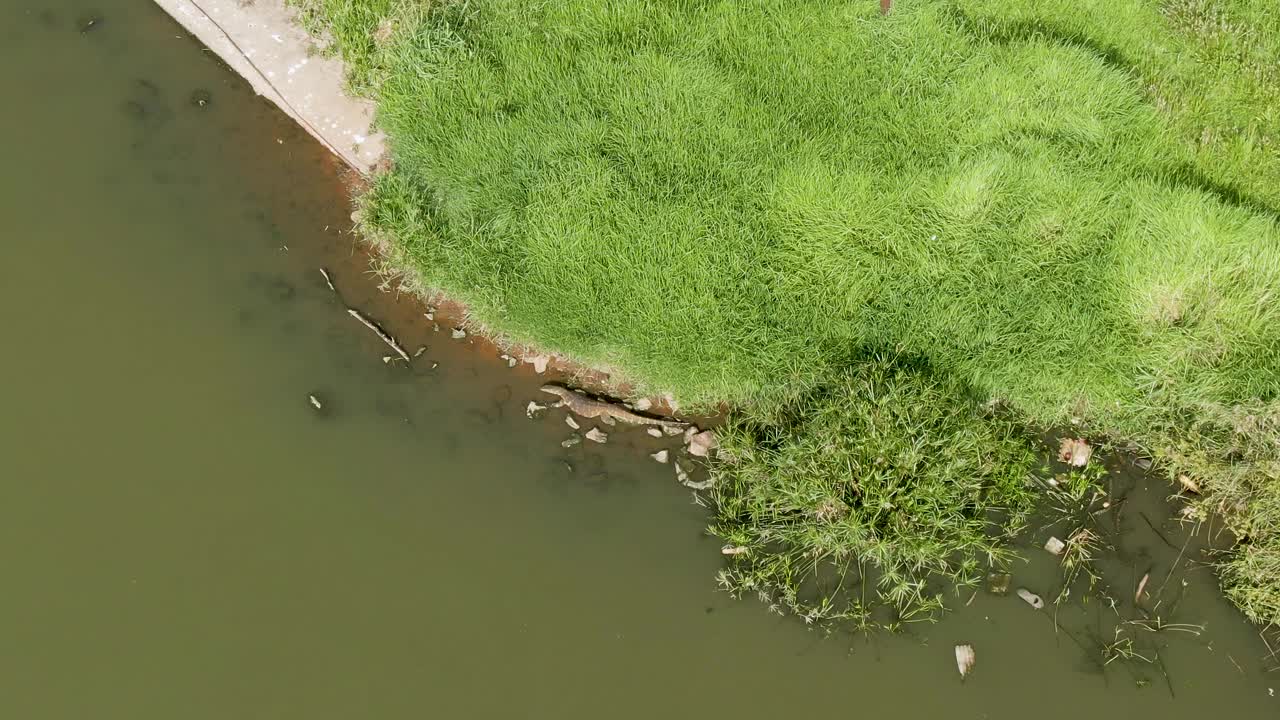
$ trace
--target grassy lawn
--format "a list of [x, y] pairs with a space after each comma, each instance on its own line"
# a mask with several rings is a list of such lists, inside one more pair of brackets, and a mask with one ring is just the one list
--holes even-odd
[[[1172, 481], [1184, 475], [1203, 489], [1196, 513], [1223, 515], [1242, 540], [1222, 569], [1227, 592], [1255, 621], [1280, 622], [1280, 18], [1272, 0], [902, 0], [883, 18], [873, 0], [566, 0], [545, 4], [526, 0], [296, 0], [314, 29], [327, 34], [351, 65], [353, 87], [376, 97], [395, 158], [364, 199], [363, 225], [420, 284], [468, 302], [477, 321], [502, 334], [617, 370], [646, 389], [671, 391], [686, 404], [726, 401], [738, 408], [738, 465], [720, 468], [722, 534], [768, 526], [768, 515], [743, 511], [811, 501], [811, 517], [831, 498], [798, 486], [869, 482], [870, 472], [804, 459], [851, 433], [849, 458], [876, 452], [880, 429], [927, 455], [894, 454], [895, 509], [932, 514], [933, 529], [881, 522], [856, 492], [841, 515], [844, 547], [908, 583], [933, 573], [957, 577], [986, 546], [975, 520], [992, 507], [1022, 507], [1029, 490], [1007, 481], [1024, 463], [1005, 430], [872, 409], [871, 398], [887, 395], [970, 418], [990, 399], [1011, 408], [1024, 426], [1079, 425], [1151, 453]], [[865, 376], [868, 354], [912, 358], [913, 369], [877, 385]], [[941, 453], [957, 437], [1007, 464], [1003, 470]], [[820, 542], [817, 521], [798, 528], [800, 548]], [[911, 560], [920, 546], [938, 550], [932, 565]], [[962, 476], [977, 485], [941, 494]], [[802, 483], [793, 468], [816, 462]]]

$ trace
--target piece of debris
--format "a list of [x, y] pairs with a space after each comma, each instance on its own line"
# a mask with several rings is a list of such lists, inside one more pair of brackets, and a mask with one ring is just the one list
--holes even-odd
[[657, 438], [663, 437], [663, 432], [660, 428], [654, 427], [649, 427], [646, 431], [648, 435]]
[[956, 645], [954, 650], [957, 667], [962, 679], [966, 677], [973, 667], [976, 661], [976, 655], [971, 645]]
[[674, 436], [681, 435], [684, 431], [683, 429], [677, 426], [663, 426], [662, 429], [663, 434], [667, 436]]
[[571, 428], [575, 430], [580, 429], [580, 426], [574, 419], [571, 415], [566, 415], [565, 420], [566, 424]]
[[336, 288], [333, 282], [329, 273], [325, 268], [322, 267], [318, 269], [320, 273], [323, 277], [328, 287], [331, 291], [336, 292]]
[[1044, 607], [1044, 603], [1041, 597], [1024, 588], [1020, 588], [1016, 591], [1016, 595], [1036, 610], [1040, 610]]
[[586, 438], [594, 442], [603, 444], [607, 441], [608, 435], [597, 428], [593, 428], [586, 433]]
[[1008, 593], [1011, 581], [1011, 576], [1007, 573], [990, 573], [987, 578], [987, 588], [989, 592], [995, 595], [1002, 596]]
[[711, 451], [715, 449], [718, 445], [717, 439], [715, 434], [711, 429], [694, 434], [689, 440], [689, 445], [688, 450], [690, 454], [699, 457], [707, 457]]
[[1059, 460], [1074, 467], [1083, 467], [1088, 464], [1092, 455], [1093, 449], [1084, 439], [1063, 438], [1060, 442]]
[[424, 345], [419, 347], [412, 356], [415, 358], [419, 357], [427, 351], [428, 347]]
[[665, 403], [672, 413], [677, 413], [679, 410], [679, 405], [671, 393], [667, 392], [661, 396]]
[[434, 313], [432, 312], [426, 312], [428, 313], [424, 313], [424, 317], [428, 320], [430, 321], [434, 321]]
[[535, 355], [533, 356], [525, 356], [524, 361], [533, 365], [535, 370], [539, 374], [544, 374], [551, 358], [547, 355]]
[[1145, 471], [1150, 469], [1152, 465], [1152, 459], [1144, 457], [1142, 457], [1135, 459], [1134, 464], [1140, 469]]
[[311, 405], [317, 410], [322, 410], [323, 408], [321, 401], [314, 394], [310, 394], [308, 397]]
[[531, 400], [526, 407], [526, 414], [529, 419], [534, 419], [540, 412], [545, 410], [546, 406], [537, 403]]
[[85, 34], [97, 28], [101, 21], [101, 18], [94, 16], [90, 16], [90, 17], [82, 19], [79, 24], [79, 33]]
[[565, 448], [569, 448], [574, 446], [580, 444], [582, 440], [581, 436], [575, 433], [565, 440], [561, 442], [561, 446]]
[[1135, 594], [1135, 604], [1140, 602], [1142, 596], [1149, 579], [1150, 574], [1146, 573], [1141, 579], [1137, 587]]
[[1064, 551], [1066, 546], [1063, 541], [1055, 537], [1052, 536], [1045, 542], [1044, 549], [1054, 555], [1061, 555]]
[[635, 410], [642, 412], [649, 410], [653, 407], [653, 403], [649, 398], [645, 397], [646, 398], [641, 398], [635, 402], [633, 406]]
[[191, 95], [189, 100], [191, 105], [198, 108], [205, 108], [212, 102], [212, 96], [209, 91], [202, 89], [196, 89]]
[[431, 368], [431, 369], [435, 369], [439, 367], [439, 363], [437, 362], [433, 362]]
[[674, 468], [677, 480], [683, 484], [688, 484], [690, 480], [688, 473], [684, 470], [678, 461], [674, 463]]
[[389, 355], [385, 355], [381, 358], [384, 363], [385, 364], [389, 364], [394, 358], [394, 356]]
[[651, 453], [650, 457], [660, 463], [664, 464], [668, 462], [669, 458], [669, 451], [665, 449], [652, 454]]
[[451, 335], [452, 339], [456, 340], [465, 339], [467, 335], [466, 331], [460, 328], [453, 328]]
[[514, 368], [518, 364], [518, 360], [513, 357], [509, 357], [507, 361], [508, 368]]
[[410, 362], [411, 358], [395, 339], [380, 327], [377, 323], [365, 316], [357, 310], [352, 308], [348, 308], [348, 313], [376, 334], [379, 338], [399, 355], [403, 359], [407, 362]]
[[745, 546], [735, 546], [727, 545], [721, 548], [722, 555], [731, 556], [735, 556], [745, 554], [749, 549]]
[[620, 421], [627, 424], [643, 426], [677, 427], [683, 429], [683, 423], [638, 415], [613, 402], [598, 400], [578, 391], [556, 384], [547, 384], [540, 388], [542, 392], [554, 395], [561, 399], [554, 407], [565, 407], [572, 413], [581, 417], [591, 419], [599, 418], [602, 423], [613, 426], [613, 421]]
[[696, 434], [700, 432], [700, 430], [697, 426], [691, 425], [684, 429], [682, 440], [684, 444], [688, 445]]
[[1193, 494], [1199, 495], [1202, 492], [1199, 486], [1190, 476], [1183, 474], [1178, 477], [1179, 483], [1183, 490]]

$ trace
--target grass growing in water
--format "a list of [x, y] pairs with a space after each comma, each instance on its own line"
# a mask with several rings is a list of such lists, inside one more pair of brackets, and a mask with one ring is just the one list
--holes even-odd
[[[1223, 572], [1229, 593], [1255, 621], [1280, 622], [1280, 228], [1280, 82], [1276, 68], [1280, 24], [1263, 1], [917, 0], [882, 19], [871, 2], [522, 1], [297, 0], [350, 61], [356, 86], [376, 95], [396, 161], [364, 200], [364, 226], [423, 287], [438, 288], [468, 303], [478, 321], [514, 339], [553, 348], [589, 364], [613, 366], [645, 388], [674, 391], [685, 402], [729, 401], [761, 425], [805, 396], [802, 389], [844, 383], [851, 351], [894, 347], [927, 360], [934, 374], [1006, 402], [1031, 423], [1047, 426], [1069, 420], [1151, 450], [1172, 477], [1189, 474], [1205, 492], [1204, 511], [1221, 512], [1244, 541]], [[858, 409], [842, 421], [817, 404], [806, 411], [837, 425], [856, 426]]]
[[890, 605], [899, 621], [927, 616], [943, 608], [943, 595], [932, 580], [945, 579], [960, 585], [975, 585], [991, 566], [1002, 566], [1011, 558], [1002, 541], [1022, 527], [1034, 499], [1027, 478], [1037, 462], [1026, 439], [1010, 421], [984, 412], [968, 391], [953, 380], [896, 359], [878, 358], [861, 362], [796, 403], [781, 409], [779, 421], [762, 426], [742, 419], [731, 423], [721, 438], [726, 461], [714, 465], [710, 497], [718, 519], [712, 530], [735, 548], [719, 582], [734, 594], [757, 593], [777, 610], [790, 612], [813, 624], [839, 621], [868, 622], [875, 605]]

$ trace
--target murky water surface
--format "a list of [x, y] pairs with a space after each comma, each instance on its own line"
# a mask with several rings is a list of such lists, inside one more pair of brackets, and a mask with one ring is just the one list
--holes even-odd
[[[713, 577], [722, 559], [689, 492], [646, 456], [655, 442], [640, 432], [615, 432], [607, 446], [560, 448], [569, 431], [558, 413], [532, 423], [523, 413], [540, 380], [528, 370], [509, 370], [494, 352], [434, 332], [415, 303], [378, 292], [346, 230], [349, 210], [336, 168], [317, 146], [259, 99], [147, 0], [7, 0], [0, 9], [0, 130], [6, 163], [0, 174], [0, 318], [0, 718], [155, 719], [821, 717], [1000, 718], [1280, 718], [1280, 677], [1261, 637], [1220, 598], [1194, 544], [1186, 549], [1158, 488], [1133, 494], [1121, 522], [1125, 553], [1108, 564], [1117, 609], [1097, 599], [1056, 613], [1032, 611], [1013, 596], [961, 595], [958, 611], [936, 626], [910, 626], [899, 635], [823, 637], [751, 600], [735, 601], [714, 590]], [[410, 366], [382, 361], [388, 349], [344, 312], [347, 304], [363, 309], [424, 354]], [[1128, 626], [1137, 579], [1149, 572], [1163, 622], [1204, 626], [1198, 633]], [[1054, 570], [1044, 563], [1016, 568], [1014, 584], [1053, 594]], [[976, 647], [978, 667], [961, 683], [951, 648], [959, 642]], [[1148, 658], [1103, 662], [1102, 647], [1120, 637]], [[331, 270], [339, 295], [325, 286], [321, 266]]]

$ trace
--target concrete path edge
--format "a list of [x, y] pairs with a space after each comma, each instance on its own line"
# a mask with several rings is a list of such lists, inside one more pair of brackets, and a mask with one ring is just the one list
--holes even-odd
[[299, 26], [294, 8], [286, 7], [284, 0], [166, 0], [156, 0], [157, 4], [250, 83], [256, 92], [270, 100], [355, 170], [368, 175], [385, 153], [385, 138], [374, 126], [374, 103], [366, 99], [352, 97], [345, 92], [345, 68], [340, 60], [317, 54], [315, 39]]

